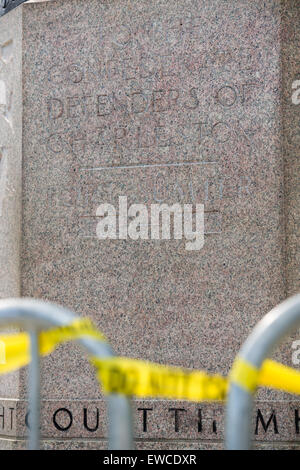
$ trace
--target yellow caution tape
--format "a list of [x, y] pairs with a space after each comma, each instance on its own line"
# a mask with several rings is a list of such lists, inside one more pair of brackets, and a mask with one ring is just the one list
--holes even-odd
[[41, 354], [44, 355], [48, 354], [54, 350], [57, 345], [63, 342], [81, 338], [85, 336], [91, 337], [107, 343], [105, 336], [94, 327], [92, 323], [89, 319], [77, 319], [69, 325], [64, 326], [53, 329], [48, 330], [40, 333], [39, 337]]
[[[63, 342], [73, 340], [85, 336], [93, 337], [102, 341], [106, 341], [105, 337], [94, 327], [89, 319], [78, 319], [68, 325], [44, 331], [39, 334], [39, 344], [40, 354], [44, 356], [51, 353], [55, 348], [58, 345]], [[30, 360], [30, 339], [29, 334], [24, 332], [25, 333], [19, 333], [3, 335], [0, 335], [0, 350], [3, 354], [0, 354], [0, 374], [10, 372], [29, 364]]]
[[291, 393], [300, 394], [300, 372], [292, 368], [268, 359], [264, 361], [261, 369], [259, 370], [255, 367], [243, 359], [238, 357], [234, 363], [230, 375], [231, 381], [248, 391], [252, 393], [256, 390], [257, 386], [269, 387], [282, 390]]
[[231, 382], [236, 384], [247, 391], [253, 393], [257, 386], [258, 382], [259, 370], [252, 365], [241, 358], [237, 357], [233, 364], [232, 368], [230, 372], [230, 378]]
[[125, 358], [116, 357], [116, 358], [103, 359], [93, 358], [92, 362], [97, 369], [99, 381], [101, 382], [105, 393], [119, 393], [127, 395], [134, 395], [138, 397], [158, 397], [172, 399], [178, 399], [195, 401], [214, 400], [222, 400], [226, 397], [228, 383], [226, 378], [219, 375], [209, 375], [202, 371], [198, 371], [166, 366], [138, 360]]
[[28, 333], [16, 333], [18, 334], [1, 335], [0, 339], [1, 349], [1, 353], [0, 374], [1, 374], [13, 371], [28, 364], [30, 361], [30, 341]]
[[101, 359], [95, 358], [91, 361], [97, 368], [99, 381], [102, 385], [105, 393], [119, 393], [127, 395], [134, 395], [140, 397], [156, 397], [197, 401], [223, 400], [226, 396], [229, 385], [229, 381], [238, 385], [250, 393], [254, 393], [258, 385], [279, 389], [291, 393], [300, 394], [300, 372], [271, 360], [265, 360], [260, 370], [241, 358], [236, 358], [228, 379], [219, 375], [209, 375], [205, 372], [166, 366], [138, 360], [116, 357], [117, 358]]
[[[258, 385], [280, 389], [291, 393], [300, 394], [300, 372], [288, 367], [270, 360], [265, 361], [260, 371], [245, 360], [237, 358], [234, 363], [228, 379], [219, 375], [210, 375], [205, 372], [157, 364], [139, 360], [119, 357], [105, 359], [93, 358], [91, 361], [97, 369], [98, 377], [105, 393], [117, 393], [141, 397], [159, 397], [169, 399], [177, 399], [195, 401], [225, 400], [230, 381], [253, 393]], [[87, 336], [106, 342], [105, 337], [97, 331], [88, 319], [78, 319], [69, 325], [56, 328], [41, 332], [39, 336], [40, 354], [44, 356], [52, 352], [56, 346], [63, 342]], [[26, 365], [30, 362], [30, 339], [28, 333], [0, 335], [0, 352], [4, 350], [4, 357], [0, 358], [0, 374], [12, 371]]]
[[271, 360], [265, 360], [260, 371], [258, 381], [261, 386], [269, 387], [279, 389], [291, 393], [296, 394], [300, 394], [300, 372], [290, 367], [281, 364]]

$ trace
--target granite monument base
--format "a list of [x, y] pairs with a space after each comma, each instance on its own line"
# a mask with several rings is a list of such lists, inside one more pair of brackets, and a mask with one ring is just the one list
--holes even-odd
[[[91, 318], [108, 338], [118, 354], [227, 374], [238, 350], [259, 319], [283, 299], [299, 291], [299, 249], [300, 191], [298, 82], [300, 78], [300, 9], [298, 0], [115, 0], [63, 0], [26, 3], [0, 18], [0, 297], [30, 296], [53, 301]], [[94, 373], [76, 345], [65, 344], [43, 361], [42, 434], [44, 448], [99, 448], [106, 445], [106, 412]], [[119, 196], [127, 196], [129, 204], [204, 204], [205, 240], [202, 250], [188, 252], [182, 239], [97, 239], [98, 205], [106, 203], [117, 207]], [[222, 405], [148, 400], [133, 402], [137, 448], [221, 448], [224, 430]], [[260, 448], [299, 448], [300, 404], [296, 397], [261, 389], [253, 416], [253, 436]], [[26, 369], [0, 378], [0, 447], [23, 448], [28, 421], [26, 401], [27, 373]], [[276, 359], [297, 368], [297, 332], [273, 353]]]

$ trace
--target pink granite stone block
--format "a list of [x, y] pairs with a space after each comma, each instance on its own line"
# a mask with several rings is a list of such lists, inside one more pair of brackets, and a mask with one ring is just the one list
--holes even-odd
[[[115, 0], [62, 0], [27, 3], [0, 19], [0, 297], [27, 296], [54, 301], [92, 319], [107, 337], [118, 354], [187, 367], [227, 374], [240, 347], [258, 321], [279, 302], [300, 289], [299, 276], [300, 195], [299, 188], [299, 104], [292, 103], [293, 83], [300, 79], [300, 9], [298, 0]], [[42, 434], [44, 448], [103, 448], [106, 444], [106, 408], [93, 372], [77, 345], [64, 344], [42, 362]], [[96, 235], [97, 208], [101, 203], [118, 204], [119, 196], [127, 196], [129, 204], [204, 204], [204, 247], [198, 251], [186, 251], [185, 240], [99, 240]], [[224, 408], [218, 404], [177, 402], [164, 400], [133, 401], [137, 448], [221, 448], [224, 435]], [[261, 447], [288, 448], [298, 447], [299, 433], [296, 397], [260, 389], [254, 415], [254, 437]], [[0, 402], [5, 414], [1, 435], [8, 436], [2, 447], [21, 448], [26, 434], [26, 370], [0, 378]], [[292, 366], [293, 342], [300, 338], [297, 332], [274, 351], [274, 358]]]

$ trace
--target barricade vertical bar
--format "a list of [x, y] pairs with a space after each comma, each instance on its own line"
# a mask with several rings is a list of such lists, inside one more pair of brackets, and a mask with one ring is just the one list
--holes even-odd
[[132, 418], [131, 405], [129, 400], [125, 397], [115, 394], [111, 394], [108, 399], [109, 419], [108, 433], [109, 435], [109, 450], [133, 450], [133, 438], [132, 431], [133, 427]]
[[[289, 332], [300, 324], [300, 294], [288, 299], [269, 312], [256, 326], [242, 347], [238, 356], [245, 361], [259, 370], [264, 360], [271, 351], [274, 346]], [[226, 417], [226, 448], [230, 450], [246, 450], [250, 448], [251, 438], [251, 422], [254, 394], [244, 389], [236, 383], [230, 383], [229, 393], [227, 402]]]
[[30, 347], [31, 361], [29, 367], [29, 385], [28, 383], [29, 407], [30, 412], [29, 419], [29, 441], [28, 446], [29, 450], [38, 450], [40, 442], [40, 368], [39, 345], [39, 337], [37, 329], [32, 328], [29, 332], [30, 338]]

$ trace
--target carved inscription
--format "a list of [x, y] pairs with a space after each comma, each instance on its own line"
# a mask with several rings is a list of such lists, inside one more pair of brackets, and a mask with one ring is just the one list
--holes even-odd
[[[205, 216], [206, 234], [219, 234], [222, 229], [222, 210], [225, 202], [252, 197], [255, 182], [242, 167], [244, 162], [255, 158], [255, 139], [261, 124], [244, 119], [245, 112], [259, 99], [263, 84], [256, 74], [256, 51], [252, 47], [207, 49], [202, 42], [193, 42], [199, 36], [202, 19], [194, 17], [186, 18], [152, 19], [139, 25], [119, 24], [108, 28], [103, 24], [100, 35], [100, 43], [104, 45], [101, 56], [94, 50], [66, 62], [57, 56], [45, 72], [45, 78], [52, 89], [45, 102], [45, 113], [50, 131], [43, 139], [46, 151], [59, 164], [60, 159], [69, 161], [69, 187], [57, 189], [47, 188], [47, 206], [62, 216], [65, 210], [74, 211], [79, 216], [80, 237], [94, 238], [96, 222], [94, 216], [97, 205], [112, 200], [125, 193], [133, 203], [177, 202], [186, 203], [204, 203], [206, 208]], [[229, 164], [236, 169], [236, 177], [222, 175], [222, 167]], [[115, 182], [121, 178], [122, 183], [118, 189]], [[214, 74], [214, 80], [208, 80], [209, 74]], [[192, 41], [192, 47], [184, 47]]]
[[204, 76], [205, 70], [215, 69], [219, 71], [225, 70], [229, 70], [232, 65], [238, 66], [240, 70], [250, 71], [254, 69], [254, 64], [256, 53], [255, 49], [247, 48], [238, 50], [222, 49], [208, 50], [202, 47], [196, 52], [185, 51], [185, 52], [176, 51], [176, 54], [156, 52], [150, 54], [146, 52], [131, 55], [129, 47], [125, 54], [124, 47], [119, 47], [114, 57], [103, 59], [103, 55], [99, 56], [92, 53], [78, 61], [68, 63], [55, 61], [47, 71], [47, 78], [50, 83], [59, 85], [67, 83], [76, 85], [89, 83], [92, 80], [121, 80], [125, 84], [133, 80], [143, 81], [147, 79], [162, 79], [167, 77], [178, 78], [186, 78], [187, 73], [197, 77]]
[[[180, 436], [193, 440], [199, 438], [219, 440], [224, 438], [224, 408], [219, 408], [215, 411], [211, 406], [195, 404], [184, 402], [174, 406], [155, 402], [147, 404], [138, 401], [132, 405], [135, 419], [137, 437], [147, 438], [165, 438], [171, 436], [176, 437]], [[105, 407], [102, 401], [91, 402], [88, 406], [80, 402], [69, 402], [58, 406], [54, 404], [49, 407], [49, 402], [43, 409], [43, 435], [68, 437], [85, 436], [104, 437], [108, 431], [103, 416]], [[257, 441], [272, 440], [287, 440], [287, 436], [294, 442], [298, 441], [300, 432], [300, 411], [295, 401], [284, 406], [275, 404], [271, 406], [263, 402], [258, 402], [253, 412], [253, 439]], [[16, 423], [24, 423], [23, 432], [27, 433], [30, 427], [31, 415], [25, 404], [21, 407], [17, 407], [12, 403], [0, 403], [0, 428], [3, 434], [11, 435], [15, 431]]]
[[[180, 88], [163, 88], [151, 90], [140, 89], [131, 92], [121, 91], [110, 92], [104, 91], [100, 94], [87, 94], [50, 98], [47, 105], [49, 120], [56, 120], [60, 118], [68, 119], [88, 117], [93, 116], [105, 118], [119, 112], [126, 114], [162, 113], [177, 110], [181, 108], [186, 111], [198, 109], [201, 105], [200, 101], [201, 89], [193, 87], [185, 90]], [[258, 94], [259, 82], [247, 82], [242, 84], [225, 85], [215, 91], [216, 103], [226, 108], [231, 107], [239, 103], [244, 104], [250, 102], [253, 97], [254, 91]]]

